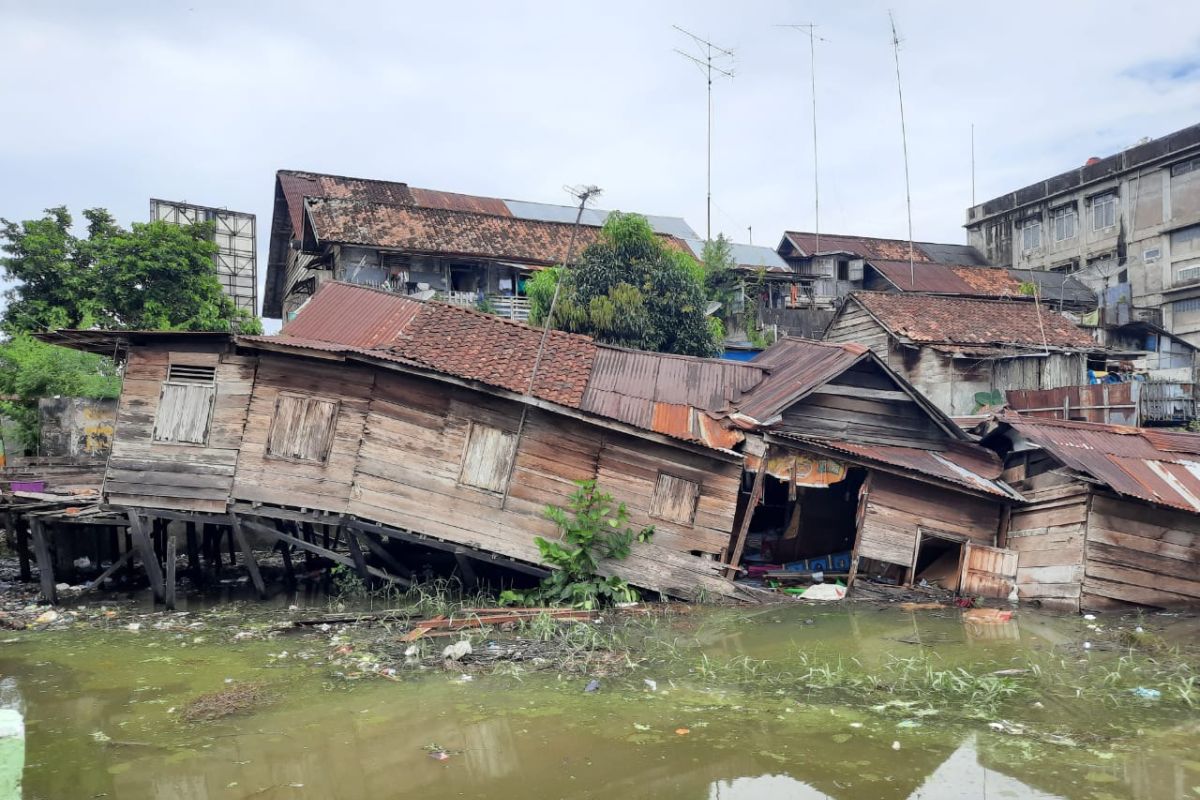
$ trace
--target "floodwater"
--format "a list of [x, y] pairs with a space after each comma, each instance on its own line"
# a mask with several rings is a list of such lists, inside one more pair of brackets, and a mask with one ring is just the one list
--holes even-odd
[[[328, 659], [330, 633], [237, 640], [218, 625], [195, 631], [116, 628], [17, 633], [0, 643], [0, 677], [14, 678], [24, 702], [27, 731], [24, 798], [202, 799], [207, 798], [686, 798], [700, 800], [847, 798], [1200, 798], [1200, 717], [1191, 706], [1196, 620], [1158, 616], [1094, 622], [1021, 612], [1008, 624], [974, 624], [952, 609], [908, 611], [859, 604], [833, 608], [800, 605], [754, 610], [704, 610], [639, 624], [624, 635], [639, 638], [633, 668], [600, 679], [599, 690], [587, 693], [588, 675], [504, 668], [464, 680], [455, 672], [430, 671], [351, 680]], [[245, 681], [263, 684], [274, 700], [246, 714], [206, 723], [184, 723], [178, 710], [198, 695]], [[1130, 650], [1119, 635], [1139, 624], [1153, 635], [1154, 653]]]

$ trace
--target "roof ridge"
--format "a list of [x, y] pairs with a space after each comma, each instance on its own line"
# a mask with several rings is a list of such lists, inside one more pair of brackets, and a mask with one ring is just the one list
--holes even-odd
[[[506, 215], [492, 214], [484, 212], [459, 209], [452, 209], [416, 204], [389, 203], [384, 201], [355, 198], [315, 197], [305, 195], [305, 202], [311, 201], [332, 202], [351, 204], [382, 206], [410, 210], [435, 212], [468, 217], [481, 217], [508, 221], [512, 223], [545, 225], [559, 227], [573, 227], [576, 223], [519, 217], [511, 214]], [[601, 225], [593, 225], [582, 221], [578, 224], [591, 228], [601, 228]], [[654, 235], [671, 238], [680, 238], [670, 234], [656, 232]], [[481, 197], [483, 196], [465, 195], [471, 197]]]
[[409, 189], [413, 188], [407, 182], [375, 178], [369, 178], [320, 172], [306, 170], [276, 169], [276, 177], [282, 174], [304, 178], [333, 178], [343, 180], [359, 181], [390, 184], [404, 187]]

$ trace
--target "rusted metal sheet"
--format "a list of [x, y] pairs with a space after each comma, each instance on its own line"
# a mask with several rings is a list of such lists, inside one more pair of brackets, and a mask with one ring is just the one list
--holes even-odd
[[373, 348], [393, 341], [415, 318], [425, 304], [390, 292], [332, 281], [324, 283], [298, 316], [283, 327], [280, 336], [339, 343], [354, 347]]
[[993, 294], [992, 292], [980, 292], [956, 273], [951, 267], [942, 264], [924, 263], [916, 262], [910, 266], [908, 260], [900, 261], [873, 259], [868, 262], [877, 272], [897, 288], [903, 291], [912, 291], [967, 295], [984, 293]]
[[1100, 481], [1117, 493], [1192, 512], [1200, 512], [1200, 462], [1195, 454], [1200, 453], [1200, 435], [1181, 433], [1161, 434], [1138, 428], [1035, 418], [1008, 413], [999, 418], [1032, 444], [1039, 446], [1067, 467]]
[[768, 370], [769, 376], [738, 407], [738, 413], [763, 423], [779, 414], [787, 405], [851, 367], [867, 355], [868, 349], [858, 344], [817, 342], [797, 339], [783, 339], [751, 361], [750, 365]]
[[1126, 383], [1071, 386], [1040, 390], [1010, 390], [1006, 392], [1006, 401], [1010, 408], [1023, 414], [1050, 419], [1073, 419], [1096, 423], [1137, 426], [1140, 420], [1139, 409], [1140, 383]]
[[512, 216], [504, 201], [499, 199], [410, 187], [413, 204], [424, 207], [498, 216]]

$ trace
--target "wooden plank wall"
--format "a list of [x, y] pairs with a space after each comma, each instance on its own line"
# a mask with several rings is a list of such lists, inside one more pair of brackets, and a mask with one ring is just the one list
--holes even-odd
[[850, 301], [827, 330], [823, 338], [827, 341], [857, 343], [866, 346], [887, 363], [889, 358], [889, 335], [885, 329], [858, 304]]
[[1080, 607], [1086, 610], [1101, 610], [1134, 604], [1158, 607], [1175, 607], [1200, 603], [1200, 516], [1118, 497], [1100, 490], [1094, 490], [1086, 531], [1085, 564]]
[[[232, 486], [254, 375], [255, 359], [227, 353], [201, 352], [188, 353], [187, 345], [176, 343], [169, 346], [145, 346], [131, 349], [124, 376], [112, 452], [106, 472], [105, 490], [109, 504], [143, 507], [218, 512], [225, 511]], [[153, 442], [154, 421], [173, 352], [178, 362], [216, 365], [217, 392], [207, 445]]]
[[857, 543], [858, 556], [910, 567], [913, 561], [919, 527], [931, 532], [944, 532], [983, 545], [994, 546], [999, 527], [1002, 504], [962, 494], [928, 484], [873, 470], [867, 495], [865, 512]]
[[[235, 500], [253, 501], [336, 512], [346, 512], [365, 420], [374, 381], [373, 371], [365, 367], [263, 354], [260, 359], [249, 408], [232, 495]], [[327, 459], [321, 463], [267, 455], [267, 442], [280, 391], [308, 395], [325, 400], [339, 401], [333, 442]]]
[[1083, 567], [1084, 538], [1088, 512], [1089, 496], [1088, 487], [1053, 473], [1044, 473], [1019, 484], [1017, 488], [1030, 503], [1014, 507], [1005, 546], [1017, 553], [1017, 581], [1018, 597], [1021, 602], [1036, 601], [1045, 607], [1066, 611], [1078, 611]]
[[996, 598], [1008, 598], [1015, 584], [1018, 556], [1015, 551], [979, 545], [968, 544], [964, 559], [961, 592], [966, 595]]

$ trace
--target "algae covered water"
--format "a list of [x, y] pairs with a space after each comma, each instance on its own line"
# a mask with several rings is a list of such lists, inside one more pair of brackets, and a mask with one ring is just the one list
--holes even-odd
[[[903, 609], [860, 604], [831, 607], [796, 606], [702, 611], [640, 618], [595, 636], [581, 628], [562, 664], [543, 658], [406, 670], [398, 635], [384, 627], [281, 633], [266, 623], [248, 625], [240, 615], [154, 615], [145, 621], [12, 634], [0, 646], [0, 678], [13, 678], [25, 707], [24, 798], [622, 798], [1200, 798], [1200, 720], [1195, 709], [1195, 620], [1167, 616], [1089, 621], [1019, 612], [1010, 622], [976, 621], [955, 609]], [[231, 715], [195, 713], [198, 698], [224, 698], [225, 689], [252, 685], [251, 702]], [[477, 654], [500, 648], [481, 633], [472, 641]]]

